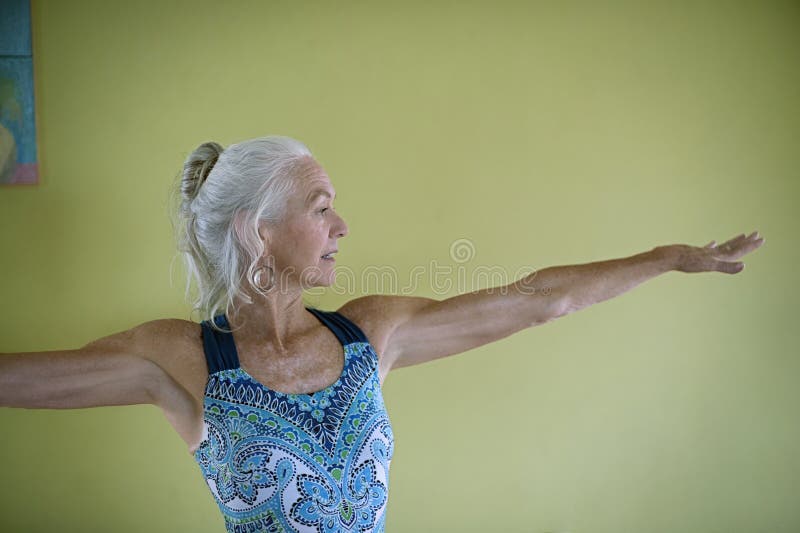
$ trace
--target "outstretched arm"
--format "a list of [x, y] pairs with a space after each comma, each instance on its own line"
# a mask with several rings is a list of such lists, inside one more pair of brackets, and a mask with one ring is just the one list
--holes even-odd
[[13, 407], [63, 409], [140, 404], [158, 404], [163, 398], [167, 383], [171, 381], [158, 362], [170, 338], [165, 334], [170, 320], [157, 320], [142, 324], [129, 330], [114, 334], [92, 342], [79, 349], [9, 354], [0, 354], [0, 407]]
[[561, 303], [559, 317], [623, 294], [641, 283], [661, 274], [672, 270], [688, 273], [708, 272], [715, 271], [734, 275], [744, 269], [744, 263], [735, 261], [760, 247], [765, 241], [755, 232], [746, 237], [742, 234], [717, 247], [714, 241], [702, 248], [685, 245], [670, 245], [657, 247], [650, 251], [625, 258], [577, 265], [553, 267], [532, 274], [533, 278], [530, 282], [533, 286], [551, 287]]
[[350, 301], [339, 310], [357, 321], [368, 325], [375, 338], [371, 339], [380, 355], [381, 377], [385, 376], [391, 369], [418, 364], [461, 352], [501, 339], [521, 330], [543, 324], [596, 303], [621, 295], [643, 282], [668, 271], [693, 272], [715, 271], [734, 274], [743, 270], [743, 264], [735, 261], [762, 245], [764, 240], [755, 232], [747, 237], [741, 235], [718, 247], [712, 242], [702, 248], [679, 244], [657, 247], [647, 252], [624, 258], [585, 264], [551, 267], [535, 272], [508, 285], [462, 294], [442, 301], [419, 297], [373, 295]]

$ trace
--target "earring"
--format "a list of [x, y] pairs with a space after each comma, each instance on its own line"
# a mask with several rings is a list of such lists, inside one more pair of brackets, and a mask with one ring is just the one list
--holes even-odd
[[[275, 288], [274, 271], [271, 267], [262, 265], [255, 269], [251, 280], [252, 284], [256, 289], [259, 292], [263, 295], [267, 294]], [[266, 271], [268, 271], [269, 279], [268, 285], [264, 285], [262, 278]]]

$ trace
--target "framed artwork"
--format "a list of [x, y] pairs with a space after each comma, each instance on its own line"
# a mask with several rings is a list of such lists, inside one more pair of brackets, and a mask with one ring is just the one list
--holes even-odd
[[30, 0], [0, 0], [0, 185], [38, 185], [39, 177], [35, 121], [32, 47], [31, 34]]

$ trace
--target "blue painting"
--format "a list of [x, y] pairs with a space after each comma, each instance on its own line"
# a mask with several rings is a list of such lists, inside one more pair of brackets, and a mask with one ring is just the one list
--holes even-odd
[[29, 0], [0, 0], [0, 185], [37, 184], [39, 180], [34, 105], [33, 60], [32, 55], [30, 5]]

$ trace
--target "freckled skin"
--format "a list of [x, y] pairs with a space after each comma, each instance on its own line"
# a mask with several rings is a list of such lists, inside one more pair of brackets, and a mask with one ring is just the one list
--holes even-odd
[[307, 288], [332, 285], [334, 278], [334, 262], [321, 259], [322, 254], [338, 248], [337, 239], [346, 236], [349, 230], [344, 220], [333, 208], [333, 200], [326, 196], [317, 196], [308, 204], [309, 193], [320, 189], [328, 192], [334, 198], [336, 193], [330, 179], [322, 168], [311, 159], [298, 180], [296, 192], [291, 198], [287, 207], [287, 217], [278, 225], [272, 228], [265, 223], [262, 227], [267, 236], [268, 252], [273, 260], [276, 273], [284, 273], [283, 278], [291, 289], [300, 286]]
[[[464, 293], [442, 300], [415, 296], [369, 295], [352, 299], [336, 310], [360, 327], [378, 354], [381, 384], [391, 369], [424, 363], [490, 343], [527, 328], [541, 325], [586, 307], [617, 296], [658, 275], [671, 271], [690, 273], [709, 272], [740, 273], [745, 265], [738, 260], [762, 246], [765, 241], [756, 231], [748, 236], [742, 234], [716, 247], [714, 240], [703, 248], [676, 243], [620, 259], [545, 268], [505, 286]], [[331, 332], [306, 310], [302, 298], [304, 288], [332, 285], [335, 264], [320, 257], [339, 246], [339, 240], [350, 232], [345, 222], [333, 209], [334, 188], [329, 177], [315, 160], [308, 158], [297, 177], [297, 187], [287, 206], [287, 217], [277, 225], [262, 224], [260, 230], [266, 252], [265, 260], [275, 269], [279, 289], [263, 295], [246, 288], [254, 303], [237, 302], [229, 317], [242, 367], [262, 383], [276, 390], [298, 393], [323, 389], [339, 376], [342, 369], [342, 348]], [[158, 319], [92, 342], [79, 349], [20, 354], [4, 354], [0, 359], [0, 406], [39, 408], [77, 408], [148, 403], [158, 405], [192, 452], [201, 439], [203, 396], [208, 375], [199, 323], [178, 319]], [[309, 200], [309, 194], [320, 189], [330, 194]]]

